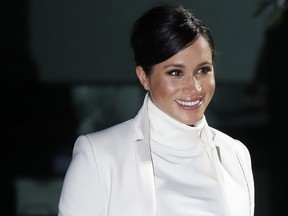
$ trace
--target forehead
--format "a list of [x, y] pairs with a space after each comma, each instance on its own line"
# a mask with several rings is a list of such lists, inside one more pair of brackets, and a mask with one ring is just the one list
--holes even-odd
[[195, 63], [208, 62], [212, 63], [212, 51], [210, 46], [208, 42], [205, 38], [201, 37], [200, 37], [188, 46], [174, 55], [168, 59], [160, 63], [155, 65], [156, 66], [160, 66], [164, 67], [168, 64], [180, 64]]

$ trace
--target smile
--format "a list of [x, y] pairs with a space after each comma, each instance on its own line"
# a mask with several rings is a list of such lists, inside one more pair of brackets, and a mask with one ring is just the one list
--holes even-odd
[[184, 106], [194, 106], [200, 103], [200, 100], [193, 101], [189, 102], [188, 101], [174, 100], [179, 104], [180, 104]]

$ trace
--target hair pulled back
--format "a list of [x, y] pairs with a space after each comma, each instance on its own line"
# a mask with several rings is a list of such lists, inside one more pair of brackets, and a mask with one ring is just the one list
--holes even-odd
[[209, 44], [212, 54], [213, 59], [214, 57], [214, 42], [209, 30], [206, 26], [187, 9], [182, 6], [158, 5], [149, 10], [136, 20], [133, 26], [130, 41], [132, 47], [134, 52], [134, 59], [137, 65], [142, 66], [146, 73], [149, 75], [153, 66], [154, 65], [164, 61], [171, 57], [194, 42], [199, 36], [203, 36]]

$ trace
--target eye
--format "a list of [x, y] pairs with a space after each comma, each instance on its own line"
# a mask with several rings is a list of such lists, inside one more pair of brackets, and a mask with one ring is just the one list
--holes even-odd
[[167, 74], [171, 76], [176, 76], [174, 77], [181, 76], [183, 74], [181, 70], [170, 70], [172, 71], [168, 71]]
[[204, 66], [206, 67], [201, 67], [198, 71], [197, 73], [200, 74], [205, 74], [210, 72], [214, 69], [210, 66]]

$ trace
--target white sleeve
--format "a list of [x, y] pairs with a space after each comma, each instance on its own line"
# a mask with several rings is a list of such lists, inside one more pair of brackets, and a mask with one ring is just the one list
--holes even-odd
[[89, 140], [86, 136], [80, 136], [76, 141], [74, 146], [72, 160], [66, 173], [63, 183], [59, 204], [59, 209], [58, 216], [105, 216], [105, 200], [103, 190], [100, 179], [97, 165], [96, 160], [94, 156], [91, 144]]
[[253, 169], [252, 165], [251, 156], [249, 151], [245, 145], [245, 150], [247, 166], [247, 180], [250, 193], [250, 205], [251, 212], [249, 213], [253, 216], [254, 215], [255, 205], [255, 187], [254, 182]]
[[254, 215], [255, 205], [255, 189], [253, 171], [252, 166], [252, 162], [250, 153], [248, 149], [244, 144], [239, 141], [237, 142], [241, 143], [241, 144], [244, 154], [241, 153], [242, 156], [240, 162], [242, 163], [240, 163], [244, 172], [249, 192], [249, 194], [250, 202], [249, 200], [250, 206], [250, 215], [252, 216]]

